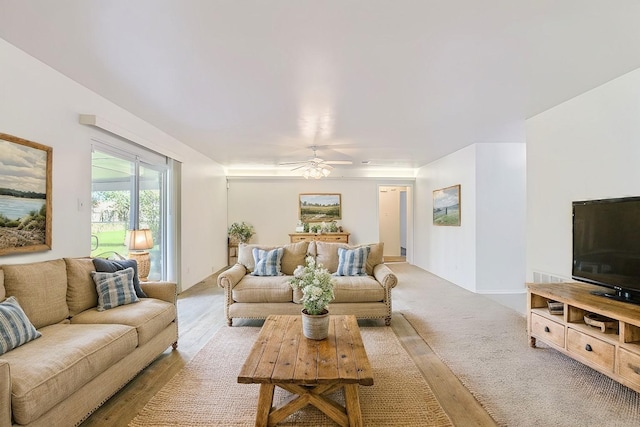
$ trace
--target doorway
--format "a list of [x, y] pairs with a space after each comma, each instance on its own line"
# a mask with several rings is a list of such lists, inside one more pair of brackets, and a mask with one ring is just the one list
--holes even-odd
[[410, 197], [410, 187], [404, 186], [380, 186], [378, 198], [379, 206], [379, 240], [384, 243], [384, 258], [385, 262], [405, 262], [409, 257], [409, 240], [408, 236], [409, 212], [408, 206]]

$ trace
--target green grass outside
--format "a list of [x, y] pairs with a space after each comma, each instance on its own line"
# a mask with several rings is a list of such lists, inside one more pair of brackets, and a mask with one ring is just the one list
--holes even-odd
[[[95, 233], [92, 236], [97, 236], [99, 245], [98, 248], [91, 252], [91, 256], [96, 256], [105, 253], [110, 256], [112, 252], [116, 252], [126, 257], [128, 250], [124, 244], [126, 230], [116, 230], [114, 231], [106, 231]], [[95, 245], [95, 239], [92, 240], [92, 245]]]

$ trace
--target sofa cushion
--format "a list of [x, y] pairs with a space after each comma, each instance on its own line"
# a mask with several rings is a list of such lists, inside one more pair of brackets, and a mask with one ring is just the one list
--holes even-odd
[[111, 260], [99, 258], [94, 258], [92, 261], [95, 267], [95, 271], [100, 272], [107, 272], [111, 273], [123, 270], [130, 267], [134, 270], [133, 284], [136, 294], [139, 298], [148, 297], [141, 288], [139, 279], [137, 262], [135, 259], [125, 260]]
[[0, 270], [0, 301], [5, 299], [6, 297], [6, 295], [4, 285], [4, 272], [1, 268]]
[[133, 278], [135, 274], [134, 269], [130, 267], [123, 270], [111, 273], [103, 272], [92, 272], [91, 275], [95, 283], [98, 296], [98, 302], [97, 311], [103, 311], [119, 306], [137, 302], [139, 301], [133, 285]]
[[284, 275], [292, 275], [297, 266], [304, 265], [307, 253], [309, 242], [298, 242], [296, 243], [288, 244], [283, 246], [284, 251], [281, 264], [281, 270]]
[[267, 303], [282, 302], [291, 302], [293, 290], [289, 284], [290, 276], [261, 277], [246, 275], [232, 290], [232, 297], [235, 302]]
[[95, 268], [91, 258], [63, 258], [66, 264], [68, 285], [67, 288], [67, 304], [69, 308], [69, 315], [73, 316], [83, 311], [96, 306], [98, 298], [95, 283], [91, 277], [91, 273]]
[[134, 328], [123, 325], [90, 325], [56, 324], [39, 329], [43, 336], [1, 356], [10, 363], [12, 387], [12, 413], [17, 424], [27, 424], [35, 420], [54, 406], [69, 396], [82, 386], [133, 351], [137, 344], [137, 336]]
[[339, 276], [362, 276], [366, 275], [366, 267], [367, 259], [371, 247], [365, 246], [352, 249], [338, 248], [338, 255], [339, 263], [335, 274]]
[[382, 242], [378, 243], [355, 246], [350, 246], [344, 243], [314, 241], [309, 246], [309, 253], [316, 257], [316, 262], [322, 264], [331, 273], [336, 273], [339, 263], [338, 252], [338, 248], [353, 249], [360, 247], [369, 247], [370, 251], [367, 258], [366, 271], [367, 275], [373, 275], [373, 270], [376, 265], [383, 263], [383, 248], [384, 244]]
[[176, 305], [156, 299], [146, 298], [142, 298], [136, 304], [120, 306], [106, 311], [99, 311], [95, 308], [90, 309], [75, 316], [71, 320], [71, 324], [121, 324], [131, 326], [137, 329], [138, 337], [138, 344], [143, 345], [159, 334], [163, 330], [172, 322], [176, 319]]
[[383, 301], [385, 297], [385, 290], [380, 283], [371, 276], [336, 276], [334, 279], [334, 299], [331, 303], [362, 302], [374, 302]]
[[256, 248], [268, 251], [280, 247], [284, 250], [281, 262], [281, 270], [284, 275], [293, 275], [293, 272], [298, 265], [303, 265], [307, 252], [309, 242], [300, 242], [279, 246], [272, 246], [249, 244], [240, 243], [238, 247], [238, 258], [237, 263], [242, 264], [250, 274], [255, 268], [255, 263], [252, 250]]
[[20, 306], [15, 297], [11, 296], [4, 301], [0, 303], [0, 355], [5, 353], [26, 343], [42, 336], [33, 326]]
[[258, 248], [254, 248], [252, 252], [253, 252], [255, 267], [251, 275], [258, 276], [277, 276], [282, 275], [281, 268], [281, 261], [283, 253], [283, 248], [278, 248], [267, 251]]
[[69, 316], [69, 312], [66, 300], [67, 286], [67, 277], [65, 260], [60, 259], [55, 260], [25, 264], [3, 266], [6, 295], [11, 296], [16, 296], [22, 308], [29, 319], [37, 329], [63, 321]]

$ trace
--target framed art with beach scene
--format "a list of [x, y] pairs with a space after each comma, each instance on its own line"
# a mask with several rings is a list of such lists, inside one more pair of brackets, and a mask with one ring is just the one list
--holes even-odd
[[461, 222], [460, 213], [460, 185], [455, 185], [453, 186], [433, 191], [433, 224], [437, 226], [460, 226]]
[[337, 193], [301, 193], [299, 196], [299, 219], [303, 222], [327, 222], [341, 219], [341, 194]]
[[0, 256], [20, 252], [31, 252], [51, 250], [51, 233], [52, 203], [51, 192], [52, 148], [41, 144], [6, 134], [0, 132]]

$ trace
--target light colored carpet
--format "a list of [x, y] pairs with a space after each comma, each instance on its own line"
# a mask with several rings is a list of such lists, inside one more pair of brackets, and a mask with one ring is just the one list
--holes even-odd
[[[237, 375], [259, 331], [259, 327], [223, 327], [215, 335], [187, 366], [186, 366], [157, 393], [129, 425], [133, 427], [188, 426], [245, 426], [254, 425], [259, 385], [237, 384]], [[365, 426], [452, 426], [450, 420], [437, 401], [415, 365], [389, 327], [362, 327], [361, 332], [374, 374], [374, 386], [359, 388], [362, 413]], [[312, 406], [293, 414], [279, 425], [288, 426], [309, 426], [318, 427], [335, 425], [330, 419]], [[284, 400], [290, 394], [278, 388], [275, 397], [276, 402]], [[337, 392], [336, 396], [342, 399], [342, 392]]]
[[392, 264], [391, 268], [398, 276], [398, 285], [394, 292], [403, 303], [394, 305], [394, 310], [402, 313], [434, 351], [473, 394], [499, 424], [509, 426], [640, 426], [640, 395], [590, 368], [550, 348], [529, 348], [524, 316], [485, 297], [465, 290], [419, 268], [406, 264]]

